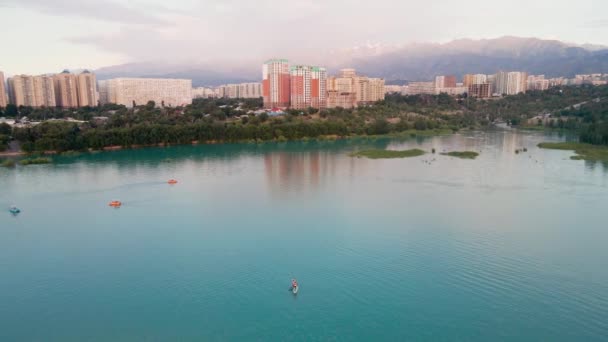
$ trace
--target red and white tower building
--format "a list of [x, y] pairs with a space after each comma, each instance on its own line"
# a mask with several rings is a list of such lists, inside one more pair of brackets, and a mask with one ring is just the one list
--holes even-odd
[[326, 92], [327, 80], [327, 74], [325, 68], [313, 66], [297, 65], [290, 68], [291, 98], [291, 108], [298, 109], [305, 109], [311, 107], [320, 109], [321, 108], [327, 108]]
[[290, 73], [288, 60], [284, 59], [272, 59], [267, 61], [263, 65], [263, 71], [262, 92], [265, 108], [284, 108], [289, 107], [291, 94], [290, 81]]

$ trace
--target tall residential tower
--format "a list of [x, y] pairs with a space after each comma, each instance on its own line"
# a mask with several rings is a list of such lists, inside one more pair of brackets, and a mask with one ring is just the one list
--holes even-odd
[[41, 76], [17, 75], [8, 79], [8, 90], [10, 103], [20, 106], [43, 107], [53, 107], [56, 105], [55, 100], [55, 95], [52, 76], [40, 75]]
[[96, 78], [95, 75], [87, 70], [75, 76], [76, 77], [77, 95], [79, 107], [92, 106], [98, 106]]
[[56, 101], [56, 106], [64, 108], [78, 108], [78, 91], [76, 75], [72, 74], [68, 70], [64, 70], [63, 72], [54, 76], [55, 93]]
[[263, 65], [262, 90], [264, 102], [264, 107], [269, 108], [276, 108], [274, 107], [285, 108], [290, 106], [290, 73], [288, 61], [285, 59], [273, 59], [266, 61]]
[[290, 82], [291, 104], [291, 108], [297, 109], [314, 108], [326, 108], [327, 104], [326, 98], [327, 78], [326, 69], [321, 67], [313, 66], [297, 65], [290, 68]]

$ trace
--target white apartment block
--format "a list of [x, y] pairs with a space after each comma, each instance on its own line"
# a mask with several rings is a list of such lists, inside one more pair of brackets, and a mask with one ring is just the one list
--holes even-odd
[[211, 88], [203, 87], [192, 88], [192, 95], [193, 99], [200, 98], [213, 98], [218, 97], [218, 93], [215, 89]]
[[99, 83], [100, 100], [103, 100], [102, 104], [109, 103], [120, 104], [130, 108], [134, 105], [144, 105], [153, 100], [157, 106], [163, 106], [172, 107], [188, 105], [192, 103], [192, 81], [185, 79], [162, 79], [140, 78], [117, 78], [104, 81]]
[[437, 94], [435, 83], [436, 82], [410, 82], [408, 85], [406, 90], [406, 94], [410, 95], [427, 94]]
[[452, 96], [462, 95], [468, 92], [468, 87], [458, 86], [456, 87], [452, 87], [436, 88], [436, 94], [445, 93]]
[[435, 87], [438, 88], [444, 88], [445, 86], [445, 76], [436, 76], [435, 79]]
[[544, 75], [529, 75], [527, 79], [527, 89], [530, 90], [547, 90], [549, 87], [549, 81], [547, 78], [546, 80]]
[[493, 88], [497, 94], [502, 95], [513, 95], [526, 92], [528, 78], [527, 73], [523, 72], [500, 72], [495, 75], [495, 78]]
[[220, 86], [216, 88], [216, 92], [219, 97], [236, 99], [237, 98], [257, 98], [262, 97], [262, 84], [258, 82], [251, 82], [253, 83], [230, 84]]
[[239, 97], [242, 98], [258, 98], [262, 97], [262, 87], [261, 83], [257, 82], [253, 82], [251, 83], [242, 83], [238, 85], [239, 87]]

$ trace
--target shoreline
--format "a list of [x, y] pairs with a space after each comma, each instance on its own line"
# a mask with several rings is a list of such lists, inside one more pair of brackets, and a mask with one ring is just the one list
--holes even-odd
[[43, 155], [47, 156], [50, 155], [69, 156], [70, 154], [87, 153], [94, 153], [127, 150], [134, 150], [147, 148], [170, 147], [174, 146], [231, 144], [237, 143], [246, 144], [256, 144], [305, 141], [332, 141], [356, 139], [402, 138], [407, 138], [420, 136], [425, 137], [448, 135], [457, 133], [463, 130], [455, 130], [448, 128], [443, 129], [423, 130], [410, 130], [379, 135], [355, 135], [345, 136], [329, 135], [312, 138], [306, 137], [300, 139], [282, 140], [277, 138], [270, 140], [251, 140], [225, 141], [211, 140], [202, 142], [195, 139], [189, 143], [173, 143], [141, 144], [136, 144], [128, 146], [122, 146], [118, 145], [106, 146], [100, 149], [89, 148], [88, 150], [77, 151], [73, 150], [61, 152], [55, 151], [35, 151], [30, 153], [21, 151], [17, 152], [0, 152], [0, 158], [6, 157], [13, 158], [27, 156]]

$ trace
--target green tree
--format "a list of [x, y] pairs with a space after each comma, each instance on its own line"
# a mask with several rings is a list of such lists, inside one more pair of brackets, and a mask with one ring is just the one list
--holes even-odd
[[11, 126], [6, 123], [0, 123], [0, 134], [1, 134], [5, 135], [10, 136], [12, 132], [12, 130]]
[[7, 104], [6, 109], [5, 107], [4, 115], [7, 117], [16, 117], [20, 114], [19, 113], [17, 106], [13, 104]]

